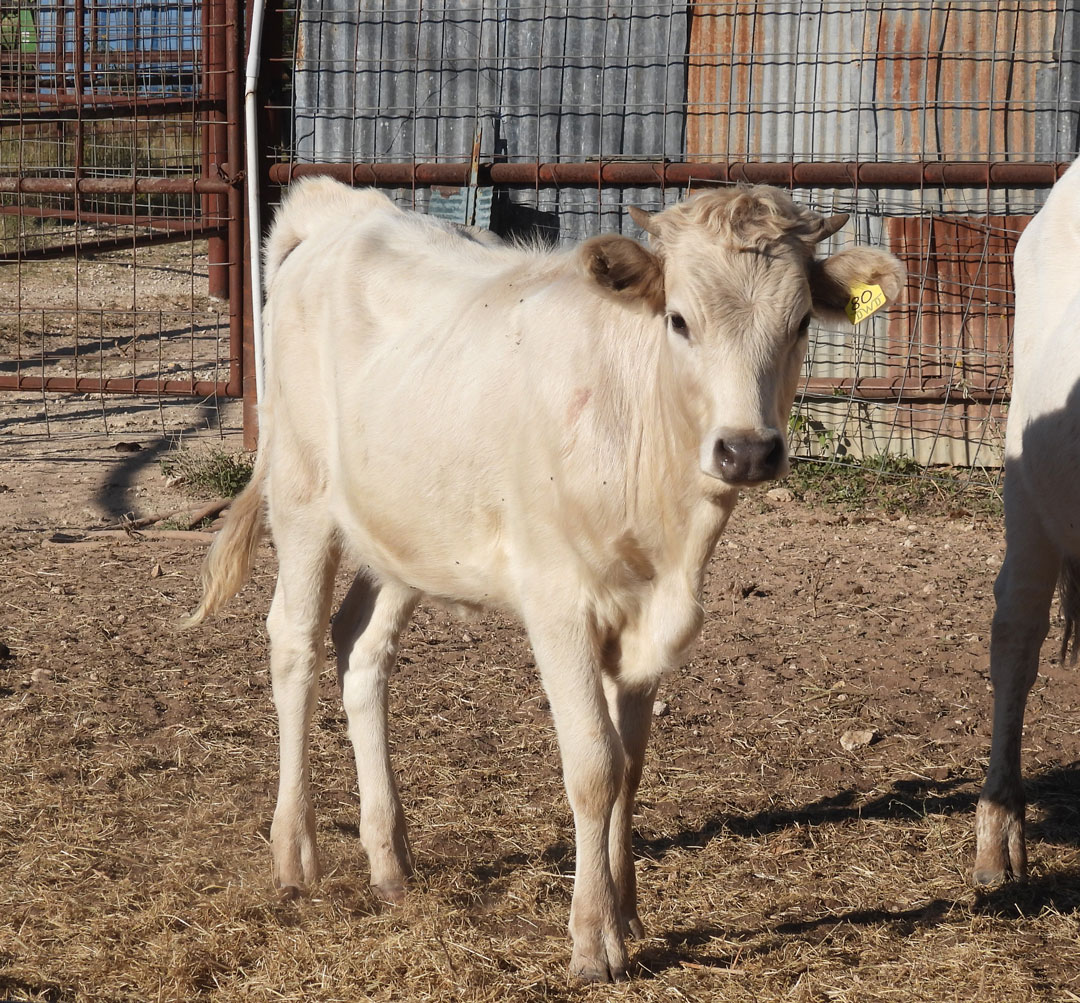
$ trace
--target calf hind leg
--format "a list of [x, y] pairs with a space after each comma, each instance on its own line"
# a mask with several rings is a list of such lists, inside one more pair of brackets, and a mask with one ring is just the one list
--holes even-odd
[[371, 886], [382, 899], [395, 902], [404, 898], [406, 877], [411, 873], [411, 860], [404, 818], [392, 770], [387, 739], [387, 684], [397, 653], [400, 635], [416, 604], [418, 595], [412, 590], [394, 583], [375, 585], [362, 575], [355, 579], [333, 622], [332, 634], [337, 650], [339, 677], [356, 763], [361, 804], [360, 836], [369, 861]]
[[267, 623], [270, 640], [273, 696], [279, 723], [279, 792], [271, 830], [274, 884], [288, 894], [301, 893], [319, 878], [320, 870], [316, 846], [315, 817], [309, 786], [309, 730], [317, 693], [317, 679], [324, 655], [323, 647], [338, 556], [332, 532], [309, 511], [293, 507], [286, 518], [277, 520], [273, 529], [279, 563], [278, 579]]

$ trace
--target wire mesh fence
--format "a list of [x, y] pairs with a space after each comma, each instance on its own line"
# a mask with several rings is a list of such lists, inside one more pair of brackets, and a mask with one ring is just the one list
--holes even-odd
[[[625, 211], [631, 204], [654, 211], [703, 186], [761, 181], [785, 185], [805, 204], [853, 217], [827, 250], [858, 240], [892, 248], [910, 269], [905, 302], [848, 333], [815, 328], [791, 437], [800, 455], [824, 458], [894, 456], [933, 466], [994, 470], [1000, 463], [1009, 376], [1012, 300], [1010, 260], [1017, 237], [1077, 148], [1080, 129], [1080, 12], [1065, 0], [864, 0], [857, 2], [572, 3], [451, 0], [357, 4], [351, 0], [278, 0], [269, 6], [260, 92], [265, 149], [259, 181], [280, 185], [312, 171], [387, 188], [403, 205], [555, 244], [608, 229], [639, 235]], [[241, 12], [235, 0], [138, 3], [121, 0], [42, 0], [31, 5], [0, 4], [0, 246], [0, 385], [25, 388], [146, 389], [156, 393], [237, 391], [242, 377], [242, 277], [239, 77]]]
[[228, 275], [242, 266], [237, 195], [224, 172], [229, 128], [239, 129], [238, 102], [230, 96], [229, 50], [238, 48], [239, 6], [225, 0], [196, 3], [120, 0], [43, 0], [29, 4], [0, 3], [0, 389], [10, 392], [0, 402], [23, 401], [34, 414], [33, 395], [38, 395], [48, 429], [58, 393], [99, 394], [105, 429], [109, 412], [125, 406], [104, 402], [104, 394], [184, 395], [213, 400], [241, 392], [242, 316]]

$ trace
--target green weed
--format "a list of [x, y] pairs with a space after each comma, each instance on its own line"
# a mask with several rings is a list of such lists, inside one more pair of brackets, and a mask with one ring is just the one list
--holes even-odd
[[1002, 512], [1000, 485], [994, 476], [979, 476], [979, 471], [953, 468], [925, 468], [912, 458], [882, 455], [861, 460], [842, 455], [829, 460], [793, 459], [791, 473], [785, 484], [800, 498], [813, 504], [834, 505], [849, 509], [872, 509], [906, 515], [920, 513], [961, 514], [1000, 516]]
[[255, 461], [249, 454], [230, 452], [222, 448], [210, 449], [177, 449], [167, 454], [159, 463], [165, 477], [180, 478], [180, 483], [187, 492], [198, 497], [215, 497], [232, 498], [241, 492], [250, 479]]

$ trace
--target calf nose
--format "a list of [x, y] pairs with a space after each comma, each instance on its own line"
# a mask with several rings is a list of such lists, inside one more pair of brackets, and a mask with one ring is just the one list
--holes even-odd
[[716, 467], [722, 479], [729, 484], [752, 484], [774, 479], [778, 476], [786, 454], [784, 440], [777, 432], [761, 434], [726, 435], [717, 439], [714, 448], [714, 456]]

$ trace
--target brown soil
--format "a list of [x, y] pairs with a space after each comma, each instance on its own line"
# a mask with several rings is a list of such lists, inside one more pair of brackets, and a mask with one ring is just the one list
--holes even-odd
[[[0, 664], [0, 997], [56, 1000], [560, 1000], [579, 996], [652, 1000], [1064, 1000], [1080, 996], [1080, 823], [1076, 799], [1080, 745], [1080, 678], [1047, 657], [1032, 695], [1025, 744], [1033, 878], [981, 895], [970, 890], [973, 807], [986, 761], [990, 702], [986, 656], [993, 578], [1004, 550], [998, 522], [926, 513], [911, 518], [773, 502], [756, 492], [744, 500], [710, 567], [705, 631], [688, 664], [664, 682], [635, 825], [646, 939], [633, 948], [636, 977], [629, 987], [578, 991], [566, 986], [566, 925], [573, 866], [572, 830], [544, 699], [521, 629], [498, 616], [468, 626], [423, 607], [410, 627], [393, 686], [392, 737], [418, 868], [412, 899], [395, 911], [381, 906], [367, 890], [351, 756], [332, 670], [324, 674], [312, 750], [320, 841], [328, 874], [310, 900], [281, 903], [271, 892], [266, 842], [274, 795], [276, 749], [263, 624], [275, 572], [272, 550], [264, 546], [253, 581], [216, 622], [183, 634], [175, 624], [195, 604], [203, 545], [153, 537], [50, 543], [56, 529], [83, 530], [128, 510], [136, 515], [191, 503], [150, 462], [163, 443], [161, 414], [115, 405], [113, 437], [47, 438], [20, 432], [1, 456], [0, 638], [12, 652]], [[873, 744], [847, 751], [839, 739], [846, 730], [873, 731]], [[173, 408], [164, 424], [195, 428], [199, 416]], [[139, 453], [116, 453], [117, 439], [141, 441]]]

